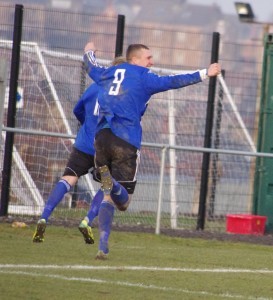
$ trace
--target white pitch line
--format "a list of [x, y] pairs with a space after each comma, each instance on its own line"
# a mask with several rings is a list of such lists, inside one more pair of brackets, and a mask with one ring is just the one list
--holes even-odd
[[141, 271], [156, 271], [175, 272], [210, 273], [252, 273], [269, 274], [273, 274], [273, 270], [265, 269], [244, 269], [222, 268], [209, 269], [193, 268], [181, 268], [159, 267], [132, 266], [98, 266], [76, 265], [40, 265], [18, 264], [19, 265], [13, 264], [0, 264], [0, 269], [3, 268], [8, 269], [6, 268], [17, 269], [58, 269], [62, 270], [66, 269], [77, 270], [118, 270]]
[[194, 295], [209, 296], [220, 298], [240, 299], [253, 300], [272, 300], [272, 298], [256, 297], [250, 297], [239, 295], [232, 294], [228, 293], [217, 294], [204, 291], [193, 291], [186, 289], [166, 287], [153, 285], [147, 285], [140, 283], [132, 283], [124, 281], [112, 281], [108, 280], [91, 278], [73, 277], [69, 277], [61, 275], [47, 274], [35, 273], [31, 272], [15, 271], [7, 271], [9, 270], [1, 271], [0, 269], [0, 274], [22, 275], [25, 276], [44, 277], [63, 280], [70, 281], [78, 281], [82, 282], [108, 284], [123, 286], [130, 287], [135, 287], [145, 289], [151, 289], [164, 291], [171, 292], [176, 292]]

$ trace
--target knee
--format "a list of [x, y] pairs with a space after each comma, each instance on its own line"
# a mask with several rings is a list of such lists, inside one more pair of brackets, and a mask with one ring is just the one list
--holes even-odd
[[124, 206], [125, 205], [121, 206], [117, 206], [117, 209], [120, 211], [126, 211], [128, 207], [128, 205]]
[[120, 211], [126, 211], [131, 201], [132, 197], [131, 193], [130, 195], [129, 193], [127, 202], [121, 205], [118, 205], [116, 204], [117, 209]]

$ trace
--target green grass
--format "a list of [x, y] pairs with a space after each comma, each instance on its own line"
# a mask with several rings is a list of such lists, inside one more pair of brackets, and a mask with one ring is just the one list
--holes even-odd
[[[119, 225], [136, 226], [136, 224], [155, 228], [157, 216], [155, 212], [146, 211], [134, 212], [125, 212], [127, 213], [116, 211], [115, 213], [114, 224]], [[50, 219], [61, 220], [71, 220], [73, 223], [76, 220], [80, 220], [86, 216], [87, 209], [81, 208], [76, 208], [72, 209], [62, 208], [57, 207]], [[177, 226], [184, 229], [195, 230], [197, 223], [197, 216], [191, 216], [177, 215]], [[224, 217], [212, 220], [206, 219], [205, 227], [215, 231], [221, 232], [225, 232], [226, 223]], [[161, 228], [171, 228], [171, 220], [170, 214], [166, 213], [161, 213]]]
[[110, 252], [108, 261], [98, 261], [94, 260], [97, 250], [98, 231], [94, 229], [96, 245], [85, 245], [77, 228], [68, 228], [52, 226], [47, 226], [45, 242], [40, 244], [31, 243], [34, 225], [24, 228], [12, 228], [10, 224], [0, 223], [0, 299], [10, 299], [109, 299], [113, 300], [134, 299], [148, 300], [160, 299], [273, 299], [273, 252], [270, 246], [197, 239], [185, 239], [142, 233], [126, 233], [113, 231], [110, 237]]

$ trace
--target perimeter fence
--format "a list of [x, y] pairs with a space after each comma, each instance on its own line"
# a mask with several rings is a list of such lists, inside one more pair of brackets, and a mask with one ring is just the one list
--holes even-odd
[[[62, 174], [79, 125], [72, 113], [74, 105], [91, 81], [83, 70], [82, 56], [85, 43], [90, 40], [94, 41], [98, 49], [97, 55], [101, 64], [110, 65], [111, 60], [131, 43], [146, 43], [152, 51], [156, 65], [153, 71], [163, 75], [181, 72], [189, 72], [209, 66], [212, 54], [213, 34], [198, 29], [187, 31], [156, 28], [127, 26], [125, 21], [124, 32], [119, 33], [121, 16], [111, 17], [24, 7], [20, 48], [20, 62], [16, 92], [17, 100], [14, 126], [9, 126], [10, 103], [15, 97], [10, 89], [14, 88], [12, 74], [13, 42], [16, 29], [14, 6], [0, 6], [0, 56], [7, 64], [1, 133], [0, 164], [1, 171], [2, 207], [6, 178], [5, 158], [7, 154], [7, 140], [14, 140], [12, 147], [11, 176], [8, 188], [8, 215], [31, 216], [38, 217], [51, 190]], [[262, 62], [262, 45], [252, 44], [238, 44], [220, 39], [219, 61], [226, 72], [216, 81], [214, 103], [209, 121], [211, 125], [211, 135], [207, 138], [208, 109], [208, 98], [211, 86], [209, 81], [177, 90], [161, 93], [152, 97], [143, 121], [143, 141], [137, 187], [131, 204], [127, 212], [115, 212], [116, 225], [142, 226], [153, 227], [158, 233], [161, 228], [184, 229], [203, 229], [211, 231], [225, 231], [226, 214], [252, 213], [253, 209], [253, 190], [256, 160], [259, 155], [271, 157], [265, 154], [255, 154]], [[84, 216], [98, 187], [88, 175], [80, 179], [76, 187], [68, 194], [54, 213], [52, 219], [77, 220]], [[247, 51], [251, 51], [255, 60], [243, 61], [240, 57]], [[204, 154], [209, 154], [209, 168], [204, 169]], [[210, 149], [204, 148], [206, 137], [210, 142]], [[203, 213], [205, 218], [199, 225]]]

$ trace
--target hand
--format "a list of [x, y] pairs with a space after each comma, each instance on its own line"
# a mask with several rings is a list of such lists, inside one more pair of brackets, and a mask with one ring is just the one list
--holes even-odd
[[219, 64], [218, 63], [214, 63], [210, 65], [208, 69], [208, 74], [206, 74], [210, 77], [216, 76], [220, 74], [221, 72], [221, 68]]
[[85, 45], [84, 52], [86, 52], [91, 51], [96, 52], [96, 50], [95, 46], [93, 42], [89, 42]]

